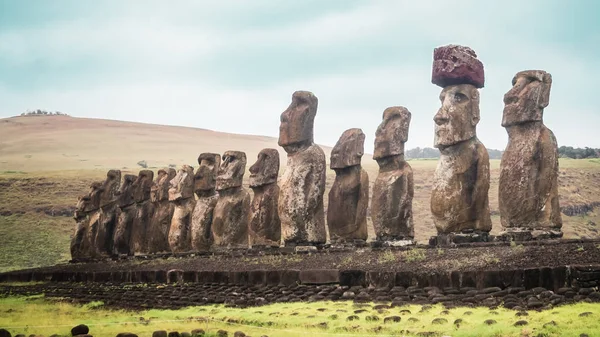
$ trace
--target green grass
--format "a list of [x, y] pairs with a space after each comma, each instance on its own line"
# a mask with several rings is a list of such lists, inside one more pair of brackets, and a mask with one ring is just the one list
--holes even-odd
[[[376, 311], [372, 308], [372, 304], [366, 307], [356, 305], [351, 302], [325, 302], [277, 304], [246, 309], [226, 308], [221, 305], [191, 307], [179, 310], [151, 310], [135, 312], [105, 309], [100, 301], [82, 305], [75, 305], [65, 302], [53, 301], [37, 297], [15, 297], [0, 299], [0, 327], [8, 327], [13, 334], [22, 333], [26, 335], [36, 333], [68, 335], [71, 327], [80, 324], [87, 324], [90, 328], [90, 333], [97, 337], [112, 337], [121, 332], [127, 331], [148, 337], [154, 330], [185, 331], [200, 328], [212, 334], [221, 329], [229, 331], [230, 336], [236, 331], [242, 331], [248, 335], [257, 336], [266, 335], [270, 336], [343, 335], [347, 336], [390, 335], [416, 336], [420, 332], [436, 332], [436, 336], [447, 335], [455, 337], [488, 336], [493, 337], [532, 336], [578, 336], [583, 333], [593, 336], [600, 334], [600, 304], [581, 303], [539, 312], [531, 311], [527, 317], [515, 317], [515, 311], [500, 308], [493, 311], [487, 308], [457, 308], [446, 310], [439, 304], [424, 312], [418, 304]], [[397, 323], [383, 323], [384, 317], [401, 316], [401, 321]], [[519, 320], [526, 320], [528, 325], [515, 328], [514, 323]], [[441, 324], [431, 324], [435, 318], [442, 318], [448, 321]], [[497, 324], [485, 325], [484, 320], [494, 319]], [[359, 320], [347, 321], [347, 316], [357, 315]], [[592, 316], [578, 317], [582, 312], [592, 312]], [[353, 313], [357, 309], [366, 309], [365, 313]], [[462, 324], [453, 324], [456, 319], [463, 319]], [[403, 314], [399, 311], [409, 309], [411, 314]], [[379, 320], [367, 320], [375, 315]], [[552, 321], [557, 325], [543, 325]]]
[[27, 213], [22, 215], [16, 214], [9, 216], [0, 216], [0, 262], [0, 272], [20, 269], [54, 265], [58, 263], [67, 262], [70, 258], [69, 244], [74, 227], [74, 220], [69, 217], [53, 217], [36, 213]]

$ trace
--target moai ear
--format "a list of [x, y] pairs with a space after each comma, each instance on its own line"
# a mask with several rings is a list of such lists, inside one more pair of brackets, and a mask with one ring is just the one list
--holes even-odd
[[548, 106], [549, 105], [549, 101], [552, 82], [552, 78], [551, 74], [547, 73], [545, 73], [541, 82], [541, 89], [539, 98], [538, 103], [538, 107], [542, 109]]

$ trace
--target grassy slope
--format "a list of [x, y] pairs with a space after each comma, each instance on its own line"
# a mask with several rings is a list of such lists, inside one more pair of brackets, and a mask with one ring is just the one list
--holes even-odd
[[[195, 159], [199, 153], [209, 151], [221, 153], [230, 149], [247, 151], [249, 169], [260, 149], [267, 147], [277, 147], [275, 138], [229, 134], [199, 129], [56, 116], [46, 117], [23, 117], [0, 119], [0, 181], [0, 231], [8, 235], [0, 235], [0, 271], [64, 262], [68, 257], [68, 242], [75, 223], [69, 217], [51, 216], [73, 208], [78, 195], [83, 195], [92, 181], [102, 180], [107, 169], [120, 167], [123, 173], [136, 173], [141, 168], [135, 164], [145, 158], [153, 170], [171, 164], [196, 164]], [[580, 160], [560, 159], [561, 172], [559, 177], [561, 205], [579, 205], [600, 201], [600, 160]], [[423, 243], [435, 232], [429, 210], [431, 180], [437, 160], [413, 160], [409, 162], [414, 170], [415, 192], [413, 207], [416, 238]], [[565, 236], [570, 238], [585, 237], [597, 237], [600, 223], [600, 210], [586, 215], [570, 217], [563, 216]], [[500, 230], [498, 211], [498, 190], [499, 160], [491, 160], [490, 207], [493, 213], [493, 234]], [[371, 186], [377, 175], [378, 165], [368, 156], [363, 156], [363, 166], [369, 174]], [[326, 205], [328, 191], [336, 176], [330, 169], [327, 174]], [[285, 164], [285, 153], [280, 149], [282, 172]], [[36, 249], [31, 249], [31, 243], [35, 243]]]
[[[220, 329], [228, 330], [230, 336], [236, 331], [242, 331], [248, 335], [289, 336], [324, 335], [337, 334], [349, 336], [390, 335], [416, 336], [418, 332], [437, 332], [455, 337], [516, 336], [578, 336], [583, 333], [593, 336], [600, 334], [600, 304], [581, 303], [539, 312], [531, 311], [527, 317], [515, 317], [515, 311], [500, 308], [492, 311], [486, 308], [457, 308], [446, 311], [440, 304], [422, 312], [421, 306], [415, 305], [396, 307], [380, 311], [373, 309], [372, 305], [358, 306], [350, 302], [328, 302], [277, 304], [247, 309], [237, 309], [214, 305], [176, 310], [151, 310], [133, 313], [102, 308], [101, 302], [82, 305], [54, 302], [40, 298], [0, 298], [0, 327], [21, 327], [9, 329], [13, 334], [22, 333], [28, 334], [36, 333], [69, 335], [70, 328], [78, 324], [90, 325], [90, 333], [97, 337], [111, 337], [120, 332], [128, 331], [147, 337], [155, 330], [184, 331], [201, 328], [213, 335]], [[401, 316], [401, 321], [397, 323], [383, 323], [384, 317]], [[513, 326], [518, 320], [526, 320], [529, 324], [519, 327]], [[439, 324], [431, 324], [436, 317], [447, 320]], [[347, 316], [358, 315], [358, 320], [347, 321]], [[490, 325], [483, 324], [488, 319], [496, 320], [496, 324]], [[591, 316], [579, 317], [582, 312], [592, 312]], [[457, 318], [464, 320], [458, 326], [453, 324]], [[368, 320], [368, 316], [376, 316], [379, 320]], [[557, 325], [543, 325], [552, 321]], [[355, 314], [354, 310], [366, 310]], [[410, 313], [400, 312], [408, 309]]]

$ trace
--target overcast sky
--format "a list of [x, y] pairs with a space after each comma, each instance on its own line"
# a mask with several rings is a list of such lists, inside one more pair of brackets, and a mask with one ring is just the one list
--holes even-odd
[[78, 117], [102, 118], [196, 127], [235, 133], [278, 136], [279, 115], [289, 104], [294, 90], [310, 90], [320, 99], [315, 125], [315, 141], [320, 144], [333, 145], [345, 129], [361, 127], [367, 136], [365, 150], [372, 154], [374, 134], [386, 106], [403, 105], [413, 113], [407, 148], [433, 146], [433, 117], [440, 105], [438, 98], [441, 88], [431, 84], [432, 55], [435, 47], [452, 43], [471, 46], [485, 66], [485, 88], [481, 89], [481, 119], [477, 135], [488, 148], [505, 149], [507, 132], [500, 126], [504, 93], [510, 89], [512, 76], [520, 70], [543, 69], [554, 76], [550, 104], [544, 113], [545, 123], [556, 135], [559, 145], [600, 147], [599, 85], [595, 81], [600, 78], [600, 1], [503, 0], [419, 1], [292, 0], [194, 1], [24, 1], [0, 0], [0, 118], [16, 115], [28, 109], [58, 110]]

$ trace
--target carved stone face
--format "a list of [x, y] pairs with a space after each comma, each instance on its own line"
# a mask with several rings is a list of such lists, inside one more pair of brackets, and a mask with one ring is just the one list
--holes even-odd
[[134, 196], [135, 202], [142, 202], [146, 200], [150, 199], [151, 190], [153, 181], [153, 171], [149, 170], [141, 170], [138, 176], [133, 185]]
[[249, 168], [250, 174], [249, 181], [250, 187], [255, 187], [277, 182], [278, 177], [280, 162], [278, 150], [269, 148], [261, 150], [257, 157], [257, 161]]
[[352, 166], [360, 165], [362, 156], [364, 153], [364, 144], [365, 136], [362, 130], [357, 128], [345, 130], [332, 150], [330, 160], [330, 165], [331, 169], [340, 169]]
[[167, 169], [160, 169], [157, 173], [157, 177], [154, 182], [151, 189], [151, 201], [156, 202], [166, 200], [168, 200], [168, 193], [170, 186], [170, 180], [174, 178], [177, 172], [172, 168]]
[[216, 189], [220, 191], [235, 187], [242, 186], [243, 177], [245, 172], [246, 160], [246, 156], [244, 152], [238, 151], [226, 151], [222, 157], [222, 161], [219, 168], [216, 185]]
[[118, 196], [118, 192], [120, 187], [121, 175], [121, 170], [108, 170], [107, 177], [103, 184], [102, 191], [100, 199], [100, 208], [116, 201]]
[[382, 158], [390, 156], [404, 154], [404, 144], [408, 139], [408, 134], [411, 117], [411, 113], [404, 107], [398, 106], [396, 107], [390, 107], [384, 110], [382, 123], [379, 126], [376, 133], [374, 152], [374, 159]]
[[186, 199], [193, 197], [194, 179], [194, 175], [193, 168], [187, 165], [183, 165], [177, 172], [176, 176], [170, 180], [170, 187], [168, 192], [170, 201], [175, 201], [179, 200]]
[[317, 111], [318, 101], [317, 97], [310, 92], [304, 91], [297, 91], [293, 93], [291, 105], [281, 114], [280, 130], [278, 144], [284, 148], [289, 153], [287, 147], [293, 148], [302, 144], [307, 144], [309, 145], [313, 143], [313, 129], [314, 119]]
[[502, 126], [505, 127], [526, 122], [539, 121], [543, 121], [543, 109], [548, 106], [552, 81], [551, 74], [541, 70], [529, 70], [517, 73], [512, 80], [513, 87], [504, 95], [504, 101], [505, 105], [503, 115]]
[[123, 182], [120, 188], [119, 195], [119, 206], [124, 207], [132, 204], [135, 202], [134, 195], [134, 189], [133, 184], [137, 178], [135, 175], [127, 174], [124, 177]]
[[440, 95], [440, 99], [442, 106], [438, 111], [434, 118], [435, 124], [435, 129], [434, 146], [437, 148], [449, 146], [468, 140], [476, 136], [476, 126], [480, 120], [479, 103], [479, 93], [476, 87], [470, 84], [463, 84], [447, 86], [443, 89]]
[[211, 153], [202, 153], [198, 158], [199, 167], [195, 174], [195, 185], [194, 190], [197, 194], [203, 191], [210, 191], [215, 189], [216, 185], [216, 180], [221, 160], [221, 156], [219, 154]]
[[85, 212], [89, 212], [97, 210], [100, 208], [100, 201], [103, 188], [103, 182], [95, 182], [91, 184], [89, 194], [81, 198], [83, 203], [83, 208]]

